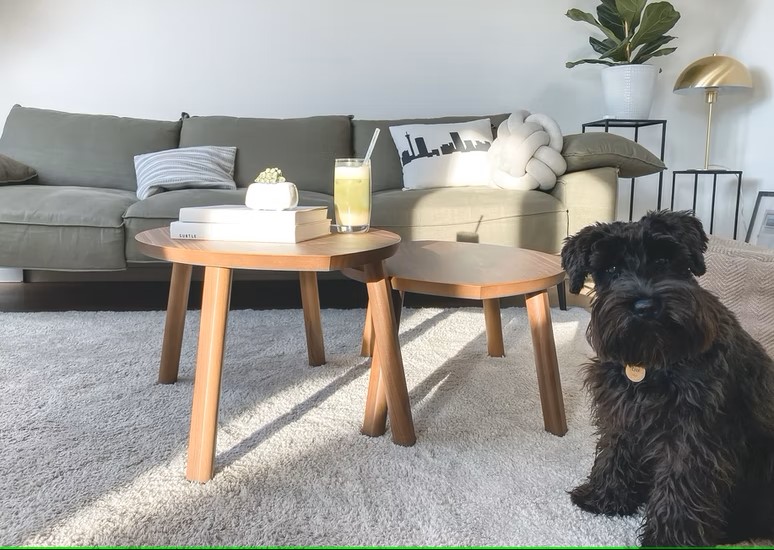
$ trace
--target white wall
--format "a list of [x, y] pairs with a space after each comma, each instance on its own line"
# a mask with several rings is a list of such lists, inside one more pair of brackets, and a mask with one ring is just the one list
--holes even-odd
[[[593, 11], [597, 0], [263, 0], [0, 0], [0, 118], [15, 104], [72, 111], [175, 120], [180, 113], [283, 117], [346, 113], [362, 118], [381, 118], [491, 113], [525, 109], [554, 116], [566, 134], [580, 131], [580, 124], [604, 115], [598, 65], [566, 69], [564, 62], [591, 54], [587, 41], [591, 28], [563, 16], [569, 7]], [[701, 96], [678, 96], [671, 92], [676, 75], [691, 61], [715, 51], [742, 59], [754, 73], [755, 92], [720, 98], [714, 117], [713, 163], [745, 172], [745, 217], [749, 217], [757, 188], [773, 188], [767, 159], [774, 111], [770, 101], [768, 24], [774, 17], [774, 2], [763, 0], [672, 0], [683, 16], [675, 29], [677, 52], [654, 62], [663, 69], [651, 118], [668, 118], [666, 161], [671, 169], [697, 168], [703, 164], [705, 109]], [[715, 232], [730, 234], [734, 193], [720, 185], [720, 210]], [[637, 184], [635, 216], [655, 206], [655, 184], [649, 178]], [[656, 131], [641, 130], [641, 142], [657, 152]], [[622, 182], [621, 214], [628, 213], [628, 182]], [[690, 207], [689, 184], [677, 206]]]

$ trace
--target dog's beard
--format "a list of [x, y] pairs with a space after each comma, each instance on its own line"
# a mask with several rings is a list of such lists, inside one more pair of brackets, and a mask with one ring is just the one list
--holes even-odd
[[[587, 336], [599, 359], [653, 367], [657, 367], [676, 362], [697, 354], [708, 348], [715, 337], [714, 324], [711, 320], [711, 310], [702, 307], [702, 289], [692, 280], [668, 280], [652, 283], [645, 283], [635, 278], [621, 278], [595, 295]], [[644, 317], [634, 314], [632, 304], [643, 297], [652, 298], [659, 303], [659, 311], [654, 317]]]

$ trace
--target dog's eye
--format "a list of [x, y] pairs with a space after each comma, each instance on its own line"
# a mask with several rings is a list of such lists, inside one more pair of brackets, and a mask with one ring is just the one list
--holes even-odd
[[616, 275], [620, 272], [618, 266], [613, 265], [613, 266], [608, 267], [605, 271], [606, 274], [611, 275]]
[[658, 258], [655, 260], [655, 264], [659, 266], [665, 266], [669, 264], [669, 260], [667, 258], [661, 257], [662, 258]]

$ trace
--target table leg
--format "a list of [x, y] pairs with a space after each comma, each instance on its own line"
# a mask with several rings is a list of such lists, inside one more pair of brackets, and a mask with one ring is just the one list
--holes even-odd
[[[378, 386], [373, 390], [369, 389], [369, 393], [377, 394], [379, 384], [384, 386], [393, 442], [408, 446], [415, 444], [416, 439], [398, 337], [396, 329], [397, 325], [392, 303], [390, 284], [386, 278], [383, 262], [378, 262], [365, 266], [365, 270], [369, 299], [371, 305], [375, 339], [373, 367], [375, 362], [379, 368]], [[371, 382], [375, 382], [372, 376]]]
[[319, 295], [316, 272], [299, 272], [302, 303], [306, 335], [308, 358], [310, 366], [319, 366], [325, 364], [325, 356], [323, 336], [321, 322]]
[[229, 268], [206, 266], [205, 271], [197, 360], [194, 382], [193, 401], [189, 439], [186, 478], [192, 481], [205, 482], [213, 477], [219, 401], [226, 328], [230, 299], [232, 274]]
[[545, 428], [549, 432], [560, 436], [566, 433], [567, 429], [562, 392], [551, 319], [548, 294], [546, 290], [535, 293], [526, 294], [526, 306], [531, 332], [535, 358], [538, 383]]
[[189, 294], [192, 266], [187, 264], [173, 263], [166, 315], [158, 380], [162, 384], [169, 384], [177, 381], [186, 314]]
[[[374, 352], [375, 340], [373, 336], [374, 332], [369, 301], [369, 307], [366, 318], [366, 327], [364, 327], [364, 336], [367, 330], [370, 336], [369, 348], [366, 350], [364, 341], [361, 355], [366, 351], [372, 358], [370, 370], [369, 385], [366, 400], [366, 408], [363, 425], [361, 432], [370, 436], [379, 436], [385, 434], [388, 407], [385, 387], [381, 378], [381, 367], [378, 353]], [[393, 308], [396, 326], [396, 339], [399, 329], [404, 293], [392, 290]]]
[[557, 291], [558, 299], [560, 310], [565, 311], [567, 310], [566, 285], [564, 280], [563, 282], [558, 283], [556, 287]]
[[386, 392], [381, 375], [381, 369], [378, 351], [374, 350], [374, 354], [371, 363], [363, 424], [361, 430], [364, 435], [375, 437], [383, 435], [386, 431], [386, 424], [388, 412]]
[[492, 357], [505, 357], [501, 320], [500, 302], [498, 298], [492, 299], [483, 299], [483, 307], [485, 319], [486, 332], [488, 355]]
[[370, 300], [367, 305], [366, 314], [363, 331], [360, 356], [364, 357], [373, 357], [374, 336]]
[[[363, 357], [373, 357], [374, 341], [374, 333], [370, 300], [367, 305], [365, 322], [363, 332], [360, 355]], [[393, 309], [396, 320], [396, 329], [399, 327], [405, 291], [400, 291], [392, 290]]]

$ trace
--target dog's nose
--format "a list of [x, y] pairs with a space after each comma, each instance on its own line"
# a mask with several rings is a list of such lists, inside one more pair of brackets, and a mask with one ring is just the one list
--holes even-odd
[[649, 317], [654, 316], [657, 312], [657, 304], [655, 300], [651, 298], [642, 298], [637, 300], [633, 304], [633, 310], [636, 315], [645, 317]]

